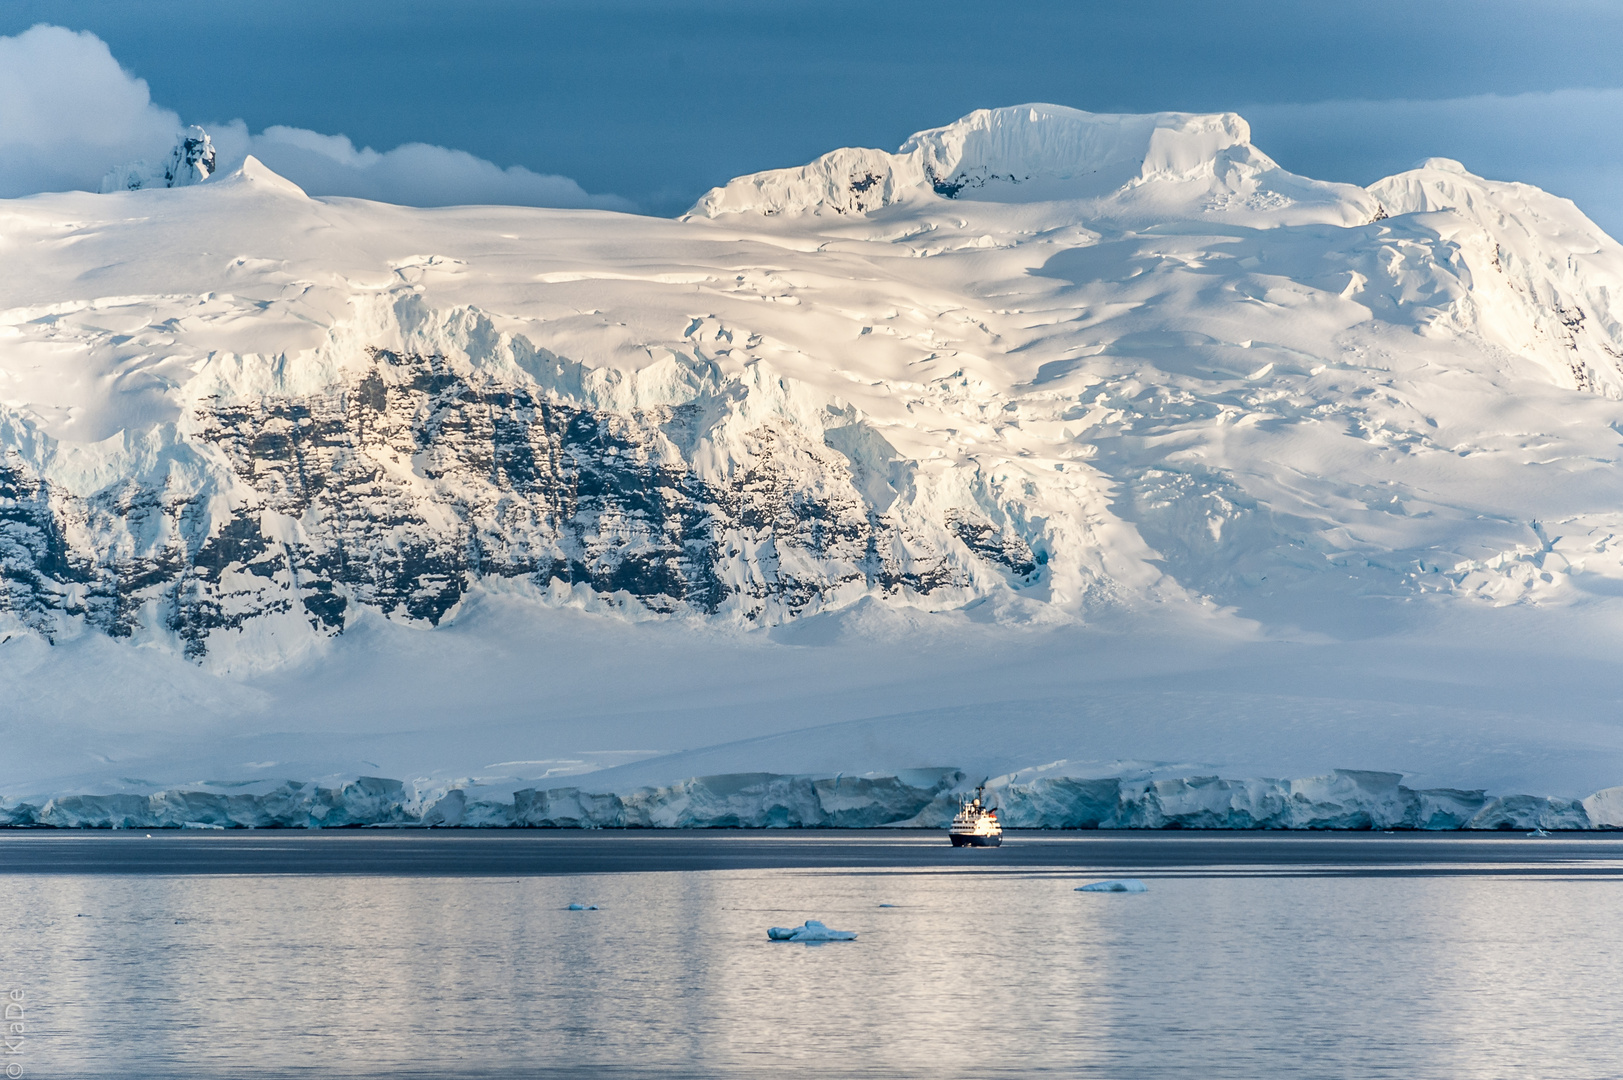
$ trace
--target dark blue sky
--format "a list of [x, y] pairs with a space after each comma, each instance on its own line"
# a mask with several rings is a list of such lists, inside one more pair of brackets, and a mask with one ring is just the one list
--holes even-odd
[[[619, 0], [544, 2], [532, 0], [9, 0], [0, 11], [0, 35], [44, 21], [100, 35], [127, 69], [149, 82], [154, 100], [192, 121], [244, 119], [254, 131], [279, 123], [344, 135], [381, 149], [416, 140], [462, 149], [499, 163], [573, 177], [590, 191], [620, 193], [652, 212], [678, 212], [709, 186], [756, 169], [798, 164], [838, 145], [895, 146], [914, 130], [945, 123], [976, 107], [1046, 101], [1098, 111], [1239, 110], [1252, 118], [1256, 143], [1291, 169], [1324, 178], [1368, 182], [1432, 152], [1461, 158], [1478, 172], [1571, 187], [1623, 161], [1609, 95], [1531, 101], [1514, 123], [1500, 122], [1489, 106], [1342, 109], [1330, 131], [1320, 113], [1280, 107], [1334, 101], [1419, 101], [1623, 87], [1623, 3], [1567, 0], [1289, 0], [974, 3]], [[1594, 128], [1595, 146], [1573, 146]]]

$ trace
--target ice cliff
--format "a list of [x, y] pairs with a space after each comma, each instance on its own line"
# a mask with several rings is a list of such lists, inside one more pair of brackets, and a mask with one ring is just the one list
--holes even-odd
[[[579, 787], [517, 790], [509, 801], [481, 796], [477, 788], [423, 789], [394, 780], [365, 777], [336, 787], [290, 782], [255, 794], [200, 791], [68, 796], [37, 805], [0, 806], [0, 825], [92, 828], [265, 827], [321, 828], [359, 826], [589, 828], [945, 828], [970, 784], [958, 770], [915, 770], [902, 776], [822, 777], [751, 773], [704, 777], [623, 794], [592, 793]], [[1339, 769], [1330, 775], [1296, 780], [1226, 780], [1215, 777], [1160, 779], [1049, 777], [992, 789], [1006, 827], [1047, 829], [1486, 830], [1579, 830], [1623, 828], [1623, 788], [1608, 789], [1581, 801], [1520, 795], [1493, 797], [1482, 791], [1407, 788], [1398, 774]]]

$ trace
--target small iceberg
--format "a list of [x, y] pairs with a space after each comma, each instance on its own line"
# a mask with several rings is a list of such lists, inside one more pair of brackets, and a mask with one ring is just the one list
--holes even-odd
[[599, 910], [598, 905], [585, 905], [578, 903], [572, 903], [567, 906], [566, 910], [573, 911], [594, 911]]
[[768, 930], [769, 939], [776, 941], [784, 941], [814, 943], [833, 941], [848, 941], [857, 939], [857, 932], [830, 929], [823, 922], [808, 919], [803, 926], [786, 928], [782, 927], [773, 927]]
[[1136, 879], [1111, 879], [1092, 883], [1079, 887], [1074, 891], [1085, 892], [1136, 893], [1144, 893], [1148, 891], [1147, 885], [1143, 881]]

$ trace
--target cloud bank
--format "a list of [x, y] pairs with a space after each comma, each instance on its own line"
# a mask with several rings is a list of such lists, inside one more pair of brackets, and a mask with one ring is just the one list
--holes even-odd
[[42, 24], [14, 37], [0, 37], [0, 196], [11, 197], [52, 190], [97, 190], [103, 176], [114, 166], [137, 159], [158, 160], [167, 155], [182, 124], [177, 114], [152, 104], [147, 83], [121, 70], [105, 43], [94, 35]]
[[252, 136], [241, 119], [224, 125], [207, 126], [218, 151], [221, 170], [235, 170], [249, 153], [311, 194], [346, 196], [423, 207], [470, 204], [499, 204], [632, 210], [632, 203], [614, 195], [589, 195], [572, 178], [538, 173], [518, 166], [501, 167], [463, 151], [415, 142], [382, 153], [369, 147], [357, 149], [348, 137], [278, 125]]
[[[97, 190], [108, 171], [136, 160], [162, 161], [185, 123], [176, 113], [153, 104], [147, 83], [122, 69], [105, 43], [91, 33], [40, 24], [15, 37], [0, 37], [0, 198], [46, 191]], [[465, 152], [421, 143], [408, 144], [385, 152], [355, 147], [349, 138], [279, 125], [253, 135], [242, 120], [202, 124], [216, 143], [221, 171], [235, 170], [249, 153], [311, 194], [349, 196], [416, 206], [435, 206], [483, 203], [630, 210], [633, 204], [617, 196], [588, 194], [571, 178], [537, 173], [519, 166], [504, 168]]]

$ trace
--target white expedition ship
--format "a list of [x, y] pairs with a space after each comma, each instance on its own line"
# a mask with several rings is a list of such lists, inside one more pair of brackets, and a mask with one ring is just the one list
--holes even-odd
[[1002, 841], [1002, 827], [997, 815], [997, 809], [985, 806], [983, 785], [976, 788], [974, 797], [961, 800], [959, 809], [949, 829], [949, 836], [953, 846], [1000, 846]]

